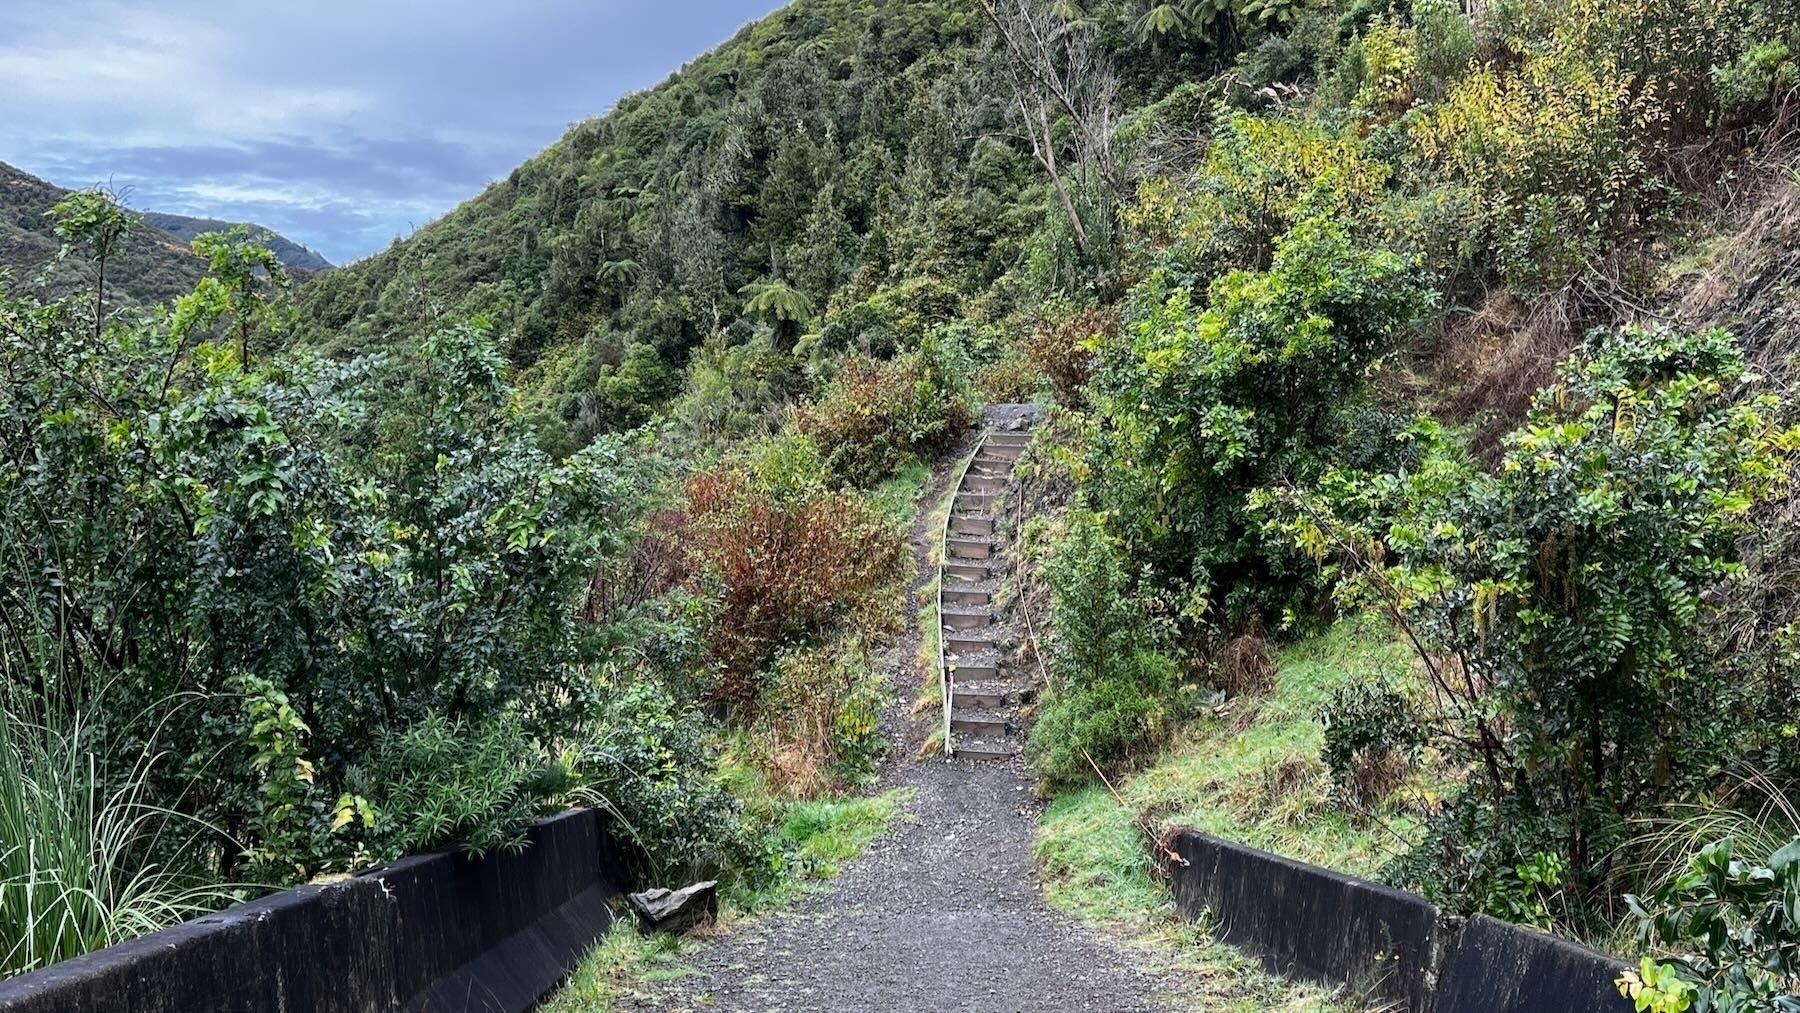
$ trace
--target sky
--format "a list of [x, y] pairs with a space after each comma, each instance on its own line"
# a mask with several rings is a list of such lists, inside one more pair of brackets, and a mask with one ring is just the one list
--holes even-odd
[[331, 0], [253, 4], [238, 0], [0, 0], [0, 160], [64, 187], [100, 184], [129, 189], [131, 207], [263, 224], [341, 264], [374, 252], [444, 213], [558, 138], [574, 122], [603, 113], [622, 96], [650, 86], [780, 4], [775, 0]]

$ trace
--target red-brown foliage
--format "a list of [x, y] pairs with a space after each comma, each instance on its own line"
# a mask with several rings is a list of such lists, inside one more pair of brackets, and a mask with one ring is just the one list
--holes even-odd
[[1074, 315], [1041, 324], [1028, 342], [1026, 352], [1031, 362], [1050, 382], [1057, 403], [1077, 408], [1085, 402], [1084, 389], [1092, 374], [1095, 357], [1087, 346], [1091, 339], [1111, 333], [1117, 326], [1116, 314], [1096, 307], [1088, 307]]
[[908, 557], [901, 534], [858, 495], [813, 487], [779, 496], [755, 488], [741, 471], [718, 469], [696, 475], [687, 483], [688, 553], [695, 572], [711, 582], [719, 593], [719, 610], [709, 652], [722, 671], [715, 698], [731, 708], [754, 707], [760, 693], [759, 676], [781, 647], [812, 641], [823, 642], [839, 631], [892, 629], [898, 617], [899, 587]]

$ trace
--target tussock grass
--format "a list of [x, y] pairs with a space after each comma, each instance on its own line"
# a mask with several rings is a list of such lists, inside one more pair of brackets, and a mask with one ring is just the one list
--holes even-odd
[[148, 785], [159, 756], [145, 752], [110, 775], [105, 763], [115, 759], [96, 754], [93, 730], [78, 713], [62, 727], [31, 723], [0, 705], [0, 979], [42, 967], [128, 939], [139, 937], [231, 904], [240, 891], [212, 879], [194, 859], [200, 839], [212, 829], [190, 817], [153, 802]]

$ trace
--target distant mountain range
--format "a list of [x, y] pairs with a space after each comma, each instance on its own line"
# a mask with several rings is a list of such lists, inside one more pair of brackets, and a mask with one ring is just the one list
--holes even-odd
[[[206, 268], [188, 245], [199, 232], [228, 229], [232, 223], [154, 212], [142, 213], [146, 226], [131, 236], [108, 271], [109, 297], [124, 303], [147, 304], [162, 302], [190, 290]], [[11, 270], [16, 282], [33, 279], [53, 260], [61, 245], [48, 212], [69, 191], [0, 161], [0, 268]], [[248, 226], [300, 279], [328, 270], [332, 265], [317, 253], [262, 226]], [[55, 290], [86, 286], [86, 265], [71, 261], [59, 266], [47, 283]]]
[[[330, 269], [334, 266], [320, 254], [263, 226], [248, 224], [252, 235], [276, 254], [289, 271], [316, 274]], [[214, 219], [207, 219], [160, 212], [143, 212], [143, 218], [146, 224], [171, 234], [187, 243], [203, 232], [228, 230], [237, 224]]]

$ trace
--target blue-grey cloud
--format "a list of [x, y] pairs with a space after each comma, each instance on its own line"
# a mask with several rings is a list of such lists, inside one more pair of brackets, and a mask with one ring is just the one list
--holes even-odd
[[133, 189], [135, 206], [220, 218], [257, 220], [340, 261], [364, 255], [449, 209], [560, 135], [569, 124], [607, 109], [623, 94], [649, 85], [775, 5], [775, 0], [489, 0], [324, 0], [275, 8], [232, 0], [10, 0], [0, 5], [0, 158], [66, 186], [106, 181]]

